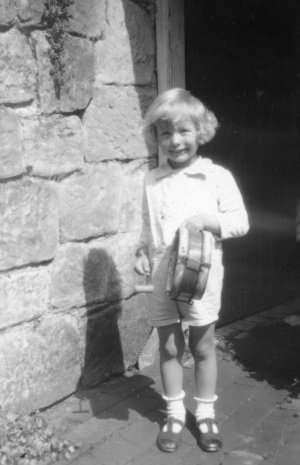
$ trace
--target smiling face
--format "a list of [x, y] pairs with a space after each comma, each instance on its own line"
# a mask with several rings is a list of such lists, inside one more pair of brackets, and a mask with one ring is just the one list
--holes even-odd
[[156, 123], [158, 145], [162, 154], [168, 159], [171, 166], [175, 169], [187, 166], [194, 161], [199, 143], [198, 133], [193, 122], [189, 119], [182, 119], [175, 122], [169, 121], [160, 121]]

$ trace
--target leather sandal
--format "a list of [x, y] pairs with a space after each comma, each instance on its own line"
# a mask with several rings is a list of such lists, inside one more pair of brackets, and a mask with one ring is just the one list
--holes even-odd
[[[211, 418], [207, 418], [198, 422], [199, 434], [199, 447], [206, 452], [216, 452], [220, 450], [222, 446], [222, 441], [221, 437], [219, 433], [215, 433], [213, 429], [213, 425], [217, 425], [216, 424], [215, 420]], [[200, 425], [203, 425], [201, 424], [206, 424], [208, 429], [207, 433], [203, 433], [200, 429]]]
[[[161, 430], [157, 438], [157, 445], [160, 450], [164, 452], [175, 452], [179, 447], [181, 445], [182, 439], [181, 433], [185, 425], [183, 422], [173, 417], [168, 417], [166, 422], [164, 426]], [[181, 426], [181, 430], [177, 433], [173, 431], [173, 424], [177, 424]], [[163, 430], [167, 424], [167, 430], [163, 432]]]

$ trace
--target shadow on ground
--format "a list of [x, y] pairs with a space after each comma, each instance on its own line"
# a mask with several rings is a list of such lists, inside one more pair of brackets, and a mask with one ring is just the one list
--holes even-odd
[[265, 323], [259, 324], [251, 329], [241, 332], [237, 335], [229, 335], [224, 337], [225, 350], [230, 352], [234, 359], [255, 379], [259, 381], [265, 380], [273, 387], [278, 390], [285, 389], [289, 392], [291, 397], [297, 397], [300, 392], [300, 326], [292, 326], [281, 319], [272, 321], [266, 319]]

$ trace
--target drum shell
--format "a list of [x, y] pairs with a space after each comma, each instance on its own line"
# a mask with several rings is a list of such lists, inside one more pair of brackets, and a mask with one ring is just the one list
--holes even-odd
[[181, 228], [177, 230], [172, 246], [171, 254], [169, 262], [166, 292], [172, 299], [192, 303], [192, 299], [200, 300], [204, 294], [208, 278], [211, 261], [213, 238], [211, 232], [201, 231], [197, 232], [191, 231], [187, 228]]

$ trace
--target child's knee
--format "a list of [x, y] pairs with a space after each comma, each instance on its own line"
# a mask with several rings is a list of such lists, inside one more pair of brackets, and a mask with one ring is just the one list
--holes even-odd
[[162, 331], [161, 333], [159, 330], [160, 349], [160, 353], [165, 357], [170, 358], [174, 358], [182, 356], [184, 351], [185, 345], [184, 339], [182, 333], [178, 333], [178, 332], [166, 334]]
[[215, 351], [215, 345], [214, 338], [210, 338], [212, 339], [201, 340], [196, 344], [190, 344], [190, 349], [193, 356], [196, 360], [201, 360], [206, 359], [214, 355]]
[[178, 343], [178, 340], [176, 344], [174, 340], [167, 340], [169, 341], [161, 342], [160, 345], [160, 353], [169, 358], [176, 358], [182, 356], [184, 351], [184, 346], [182, 342]]
[[182, 355], [184, 351], [185, 344], [182, 332], [179, 325], [174, 325], [166, 327], [158, 328], [159, 343], [159, 347], [160, 353], [166, 357], [171, 358], [177, 357]]

